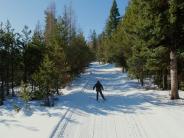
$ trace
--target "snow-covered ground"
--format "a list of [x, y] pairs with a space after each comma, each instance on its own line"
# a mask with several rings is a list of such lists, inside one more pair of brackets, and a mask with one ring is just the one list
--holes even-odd
[[[6, 101], [5, 106], [0, 107], [0, 138], [183, 138], [184, 136], [183, 132], [184, 120], [184, 100], [170, 101], [169, 98], [169, 91], [163, 91], [147, 90], [141, 89], [136, 80], [130, 80], [127, 75], [122, 73], [120, 68], [117, 68], [110, 64], [101, 65], [97, 63], [92, 63], [85, 73], [80, 77], [73, 81], [71, 85], [67, 87], [63, 90], [64, 94], [63, 96], [57, 97], [58, 99], [55, 107], [50, 108], [39, 106], [38, 102], [32, 102], [29, 112], [22, 110], [18, 113], [15, 112], [12, 107], [12, 103], [18, 101], [14, 99]], [[93, 85], [95, 84], [96, 80], [100, 80], [104, 86], [105, 89], [104, 94], [107, 100], [103, 101], [100, 96], [100, 101], [96, 102], [96, 94], [92, 89]], [[183, 91], [179, 94], [183, 96]]]

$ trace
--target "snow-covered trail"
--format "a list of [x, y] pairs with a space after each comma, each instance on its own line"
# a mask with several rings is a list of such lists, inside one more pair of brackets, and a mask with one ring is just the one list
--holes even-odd
[[[120, 68], [115, 68], [112, 64], [100, 65], [97, 63], [93, 63], [87, 71], [81, 77], [72, 84], [72, 90], [67, 94], [61, 97], [58, 106], [62, 106], [66, 108], [66, 113], [64, 117], [59, 123], [56, 128], [51, 135], [51, 137], [56, 138], [183, 138], [183, 132], [184, 118], [182, 118], [184, 115], [184, 106], [182, 102], [178, 105], [166, 100], [167, 92], [144, 91], [145, 90], [138, 89], [139, 85], [136, 81], [128, 79], [127, 75], [122, 73]], [[92, 88], [98, 78], [101, 81], [105, 89], [104, 94], [107, 100], [108, 101], [103, 101], [100, 96], [100, 102], [96, 102], [96, 93], [92, 89]]]
[[[17, 114], [12, 106], [15, 104], [23, 108], [24, 105], [21, 99], [17, 98], [4, 100], [4, 105], [0, 107], [0, 138], [184, 138], [183, 134], [184, 118], [184, 100], [170, 101], [169, 98], [168, 91], [146, 90], [140, 88], [140, 87], [136, 80], [130, 80], [127, 75], [122, 73], [120, 68], [116, 68], [111, 64], [100, 65], [97, 63], [92, 63], [86, 72], [72, 82], [70, 87], [66, 87], [63, 91], [64, 95], [59, 96], [55, 106], [51, 108], [40, 106], [40, 101], [30, 101], [30, 109], [28, 110], [21, 109]], [[103, 101], [100, 96], [100, 102], [96, 102], [96, 92], [92, 90], [92, 88], [98, 78], [101, 81], [105, 89], [104, 94], [107, 100], [108, 101]], [[180, 96], [184, 98], [184, 92], [180, 92]]]

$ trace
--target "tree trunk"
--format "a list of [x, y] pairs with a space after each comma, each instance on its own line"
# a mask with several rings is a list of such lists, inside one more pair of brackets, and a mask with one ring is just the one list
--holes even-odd
[[142, 76], [140, 79], [141, 86], [143, 87], [144, 85], [144, 80]]
[[55, 88], [57, 95], [61, 95], [59, 93], [59, 79], [57, 78], [56, 84], [56, 88]]
[[171, 82], [171, 100], [178, 99], [179, 99], [178, 86], [177, 70], [177, 61], [176, 50], [171, 49], [170, 54], [170, 68]]
[[12, 77], [11, 80], [12, 78], [11, 82], [12, 96], [13, 97], [15, 97], [14, 86], [14, 67], [13, 63], [14, 65], [13, 60], [13, 56], [12, 59], [12, 64], [11, 62], [12, 66], [11, 64], [12, 68], [11, 66], [11, 73]]
[[5, 81], [1, 80], [1, 84], [0, 95], [0, 105], [3, 105], [4, 97], [4, 82]]
[[144, 72], [142, 70], [140, 73], [140, 81], [142, 88], [144, 85]]
[[57, 95], [60, 95], [59, 91], [59, 87], [57, 85], [56, 91]]
[[164, 71], [163, 73], [162, 80], [163, 86], [163, 90], [167, 90], [167, 71]]
[[159, 72], [158, 80], [158, 84], [159, 88], [162, 88], [163, 90], [162, 80], [163, 74], [161, 69]]
[[125, 73], [126, 71], [125, 67], [122, 67], [122, 72]]
[[30, 84], [31, 82], [31, 92], [34, 92], [34, 82], [31, 78]]
[[9, 66], [8, 64], [6, 75], [6, 83], [5, 81], [6, 87], [6, 94], [8, 97], [10, 93], [9, 90]]
[[25, 63], [24, 66], [24, 83], [27, 83], [27, 68]]
[[5, 83], [6, 87], [6, 95], [9, 96], [10, 95], [9, 86], [9, 81], [8, 81]]

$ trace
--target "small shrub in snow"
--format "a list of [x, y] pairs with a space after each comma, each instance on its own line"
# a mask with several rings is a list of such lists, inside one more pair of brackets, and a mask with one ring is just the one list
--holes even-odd
[[21, 109], [18, 105], [14, 104], [13, 105], [13, 109], [18, 113], [20, 110]]
[[22, 98], [25, 103], [26, 107], [28, 107], [28, 102], [31, 98], [30, 92], [29, 91], [26, 85], [26, 83], [25, 85], [22, 81], [21, 86], [20, 97]]
[[35, 100], [42, 100], [44, 98], [44, 94], [41, 90], [37, 90], [33, 92], [32, 93], [31, 98]]

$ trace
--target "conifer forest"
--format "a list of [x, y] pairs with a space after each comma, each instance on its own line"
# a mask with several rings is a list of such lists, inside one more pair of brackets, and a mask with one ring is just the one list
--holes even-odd
[[[184, 0], [111, 0], [110, 2], [105, 0], [92, 0], [88, 1], [84, 0], [70, 0], [71, 4], [63, 4], [68, 1], [51, 0], [37, 1], [33, 0], [25, 3], [17, 0], [13, 0], [11, 4], [1, 1], [0, 10], [0, 118], [0, 138], [183, 138], [184, 110]], [[29, 12], [36, 17], [35, 11], [40, 15], [40, 8], [42, 11], [42, 16], [41, 20], [34, 24], [34, 29], [27, 24], [19, 30], [21, 23], [26, 20]], [[11, 13], [18, 15], [12, 20], [7, 17]], [[81, 20], [80, 24], [77, 23], [77, 19], [76, 12]], [[106, 15], [106, 20], [101, 24], [101, 19]], [[20, 11], [24, 12], [25, 17], [21, 17]], [[46, 9], [42, 10], [44, 4], [48, 4]], [[30, 23], [33, 18], [29, 15], [30, 21], [26, 22]], [[27, 5], [32, 11], [25, 9]], [[86, 35], [86, 29], [89, 33], [89, 36]], [[1, 20], [7, 16], [6, 21]], [[18, 22], [18, 27], [14, 24]], [[18, 10], [15, 10], [17, 5]]]

